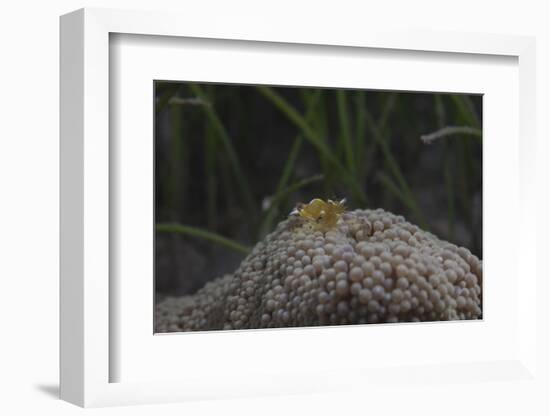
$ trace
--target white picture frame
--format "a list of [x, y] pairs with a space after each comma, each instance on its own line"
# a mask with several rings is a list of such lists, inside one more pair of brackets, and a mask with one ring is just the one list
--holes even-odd
[[[531, 213], [536, 211], [533, 186], [535, 126], [535, 39], [527, 37], [465, 33], [433, 33], [429, 31], [387, 31], [371, 28], [329, 33], [320, 24], [303, 33], [299, 28], [260, 24], [244, 19], [238, 27], [221, 19], [216, 25], [205, 25], [201, 18], [181, 25], [182, 17], [175, 14], [96, 9], [83, 9], [61, 17], [61, 352], [61, 398], [81, 406], [100, 406], [189, 400], [199, 398], [237, 397], [272, 394], [321, 392], [368, 385], [386, 385], [397, 378], [404, 383], [426, 383], [455, 381], [480, 383], [484, 380], [536, 380], [536, 274], [534, 256], [536, 218]], [[446, 362], [443, 355], [435, 363], [420, 359], [414, 367], [414, 377], [406, 378], [412, 369], [395, 360], [395, 367], [384, 364], [378, 368], [371, 363], [364, 367], [351, 368], [348, 363], [321, 369], [324, 377], [310, 368], [294, 372], [282, 368], [278, 373], [267, 368], [255, 380], [237, 379], [221, 371], [215, 382], [216, 367], [186, 378], [152, 376], [146, 381], [133, 379], [113, 381], [113, 369], [122, 358], [120, 354], [124, 349], [112, 348], [119, 327], [111, 321], [118, 307], [113, 293], [120, 289], [109, 278], [116, 261], [109, 250], [113, 222], [111, 202], [113, 198], [110, 173], [116, 169], [110, 150], [110, 93], [110, 38], [112, 34], [162, 36], [157, 41], [170, 38], [208, 39], [260, 44], [268, 42], [283, 51], [294, 45], [305, 47], [330, 46], [333, 51], [362, 49], [435, 53], [440, 56], [468, 55], [473, 62], [479, 56], [505, 56], [517, 59], [519, 98], [517, 118], [520, 131], [511, 133], [520, 149], [516, 167], [518, 188], [510, 192], [517, 197], [517, 204], [509, 204], [521, 220], [513, 232], [517, 234], [517, 243], [509, 248], [518, 263], [507, 272], [514, 280], [521, 266], [522, 279], [514, 295], [517, 308], [513, 309], [513, 319], [522, 324], [513, 327], [514, 346], [495, 353], [495, 360]], [[264, 332], [263, 341], [257, 335], [233, 334], [222, 341], [261, 347], [277, 338], [290, 345], [296, 341], [296, 331]], [[329, 329], [322, 334], [310, 332], [300, 342], [319, 337], [343, 337], [344, 332], [331, 333]], [[463, 331], [459, 325], [446, 327], [447, 334]], [[176, 336], [166, 336], [161, 343], [175, 345]], [[346, 328], [352, 339], [362, 328]], [[219, 344], [215, 339], [222, 334], [207, 334], [210, 343]], [[402, 330], [412, 333], [420, 329], [409, 326]], [[390, 345], [379, 345], [380, 354]], [[236, 370], [230, 366], [225, 371]]]

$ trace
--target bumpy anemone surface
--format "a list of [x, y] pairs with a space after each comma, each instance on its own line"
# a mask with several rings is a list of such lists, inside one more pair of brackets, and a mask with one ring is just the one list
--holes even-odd
[[193, 296], [169, 297], [157, 304], [155, 314], [156, 332], [260, 328], [423, 321], [479, 319], [481, 315], [481, 296], [482, 262], [467, 249], [442, 240], [397, 215], [378, 209], [374, 210], [357, 210], [344, 213], [334, 229], [324, 232], [319, 230], [310, 222], [298, 217], [282, 221], [273, 232], [256, 245], [234, 273], [209, 282]]

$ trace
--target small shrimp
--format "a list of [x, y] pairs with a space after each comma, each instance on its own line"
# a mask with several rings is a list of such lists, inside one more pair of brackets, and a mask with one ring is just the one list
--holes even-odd
[[326, 201], [317, 198], [312, 200], [307, 204], [300, 203], [290, 214], [292, 216], [299, 216], [305, 219], [321, 231], [325, 232], [334, 228], [342, 214], [345, 212], [345, 199], [338, 201], [334, 201], [330, 200]]

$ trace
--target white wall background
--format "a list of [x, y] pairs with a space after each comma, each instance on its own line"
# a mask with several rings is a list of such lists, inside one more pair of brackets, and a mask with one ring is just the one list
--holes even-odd
[[[243, 14], [270, 16], [284, 26], [288, 20], [301, 21], [305, 31], [311, 19], [327, 20], [327, 31], [338, 30], [339, 25], [363, 26], [373, 22], [404, 26], [428, 26], [443, 30], [467, 29], [478, 32], [538, 35], [538, 102], [540, 218], [539, 235], [540, 267], [546, 266], [543, 255], [550, 247], [544, 240], [550, 230], [545, 215], [550, 211], [548, 161], [550, 154], [548, 116], [550, 112], [550, 49], [549, 12], [545, 10], [546, 1], [415, 0], [339, 1], [248, 1], [90, 0], [86, 2], [63, 0], [13, 0], [3, 3], [0, 13], [0, 188], [0, 324], [0, 413], [6, 415], [43, 413], [61, 415], [79, 413], [81, 409], [57, 400], [58, 370], [58, 189], [58, 16], [84, 6], [188, 11], [191, 19], [194, 13], [218, 13], [222, 15]], [[543, 391], [502, 382], [469, 388], [470, 396], [455, 397], [452, 386], [433, 386], [432, 390], [411, 389], [411, 393], [397, 399], [388, 386], [386, 408], [374, 409], [369, 406], [369, 393], [359, 396], [340, 392], [332, 395], [283, 397], [92, 410], [102, 415], [148, 414], [155, 411], [170, 414], [234, 414], [245, 415], [365, 413], [436, 414], [548, 414], [550, 408]], [[550, 350], [549, 335], [540, 331], [545, 353], [538, 354], [545, 374], [550, 375], [547, 354]], [[540, 321], [549, 322], [549, 305], [539, 305]], [[538, 289], [550, 291], [550, 283], [544, 282]]]

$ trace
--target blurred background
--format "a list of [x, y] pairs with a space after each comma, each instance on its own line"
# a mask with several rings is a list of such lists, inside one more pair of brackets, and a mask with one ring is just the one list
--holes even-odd
[[393, 212], [451, 242], [466, 247], [482, 259], [482, 96], [474, 95], [211, 84], [155, 81], [155, 284], [157, 296], [192, 294], [208, 281], [236, 269], [250, 248], [285, 218], [297, 202], [308, 202], [314, 198], [347, 199], [347, 208], [381, 208]]

